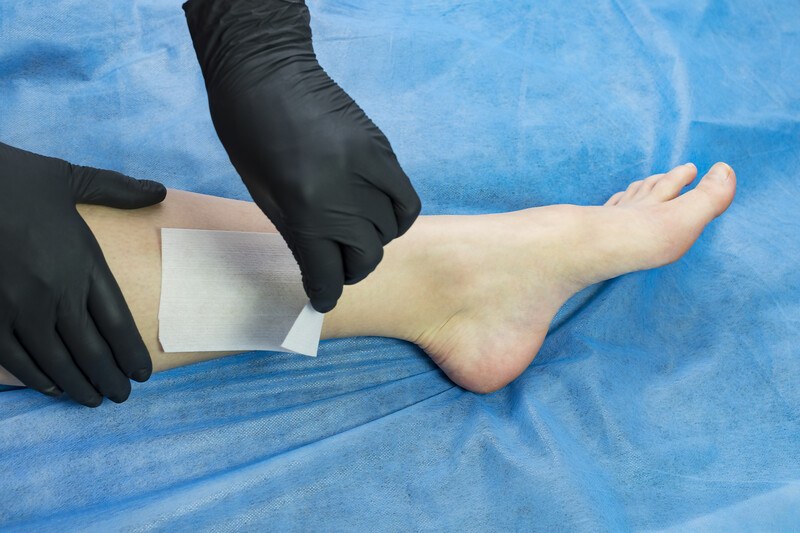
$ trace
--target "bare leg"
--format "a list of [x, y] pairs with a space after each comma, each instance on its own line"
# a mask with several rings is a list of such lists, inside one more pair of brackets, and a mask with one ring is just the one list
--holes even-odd
[[[322, 338], [364, 335], [394, 337], [419, 344], [455, 383], [473, 391], [488, 392], [504, 386], [523, 372], [538, 352], [553, 316], [566, 299], [585, 286], [629, 272], [652, 268], [675, 261], [685, 253], [709, 222], [729, 207], [735, 191], [735, 176], [729, 166], [718, 163], [693, 191], [679, 195], [698, 170], [689, 164], [632, 184], [626, 191], [614, 195], [604, 207], [551, 206], [495, 215], [422, 217], [406, 235], [386, 246], [384, 259], [374, 273], [357, 285], [347, 287], [336, 309], [325, 316]], [[274, 232], [274, 228], [253, 203], [171, 190], [162, 205], [135, 211], [123, 211], [94, 206], [80, 206], [80, 213], [92, 229], [123, 292], [152, 357], [155, 372], [222, 356], [228, 353], [163, 353], [157, 339], [161, 272], [159, 231], [161, 227]], [[0, 383], [19, 383], [0, 367]]]

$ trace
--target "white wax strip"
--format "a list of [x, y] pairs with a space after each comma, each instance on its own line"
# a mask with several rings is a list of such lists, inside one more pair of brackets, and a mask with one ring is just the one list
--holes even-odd
[[300, 269], [280, 234], [195, 230], [163, 228], [161, 232], [162, 242], [162, 283], [159, 316], [159, 339], [165, 352], [243, 351], [264, 350], [289, 352], [316, 357], [324, 315], [314, 310], [303, 291]]

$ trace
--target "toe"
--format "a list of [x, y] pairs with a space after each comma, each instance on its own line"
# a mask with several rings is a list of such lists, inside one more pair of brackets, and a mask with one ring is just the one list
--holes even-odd
[[674, 199], [681, 193], [682, 189], [693, 181], [697, 173], [697, 168], [691, 163], [676, 167], [671, 170], [655, 183], [652, 188], [650, 196], [648, 200], [653, 203], [664, 202]]
[[643, 183], [643, 180], [639, 180], [631, 183], [625, 191], [623, 191], [617, 203], [619, 205], [633, 202], [636, 195]]
[[643, 180], [640, 186], [635, 193], [634, 200], [638, 202], [650, 197], [650, 194], [655, 185], [666, 175], [664, 174], [655, 174], [650, 176]]
[[617, 205], [619, 201], [622, 197], [624, 193], [623, 191], [620, 191], [611, 196], [608, 201], [603, 205], [608, 206], [613, 206]]
[[724, 162], [719, 162], [714, 165], [693, 190], [683, 196], [698, 204], [698, 210], [701, 204], [706, 206], [707, 214], [712, 220], [724, 212], [732, 202], [736, 187], [736, 175], [732, 168]]
[[677, 226], [683, 226], [694, 229], [698, 235], [707, 224], [723, 213], [731, 203], [736, 190], [736, 174], [731, 167], [724, 163], [716, 163], [708, 172], [694, 189], [665, 204], [673, 216], [673, 223]]
[[668, 202], [662, 203], [655, 207], [659, 212], [666, 240], [672, 244], [664, 249], [665, 261], [670, 262], [680, 257], [697, 238], [708, 223], [725, 211], [732, 202], [736, 187], [736, 177], [731, 167], [724, 163], [716, 163], [694, 189]]

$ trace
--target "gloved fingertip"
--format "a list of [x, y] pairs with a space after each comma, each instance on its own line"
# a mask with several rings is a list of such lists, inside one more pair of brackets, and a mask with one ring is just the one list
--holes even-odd
[[151, 197], [155, 203], [159, 203], [164, 200], [167, 194], [167, 189], [162, 183], [151, 180], [139, 180], [142, 184], [142, 189], [148, 193]]
[[422, 207], [420, 199], [415, 195], [415, 199], [400, 205], [396, 205], [395, 209], [398, 226], [398, 237], [403, 235], [408, 231], [419, 216], [421, 212]]
[[315, 310], [322, 314], [327, 313], [334, 309], [336, 305], [336, 302], [320, 302], [312, 300], [311, 303]]
[[371, 271], [366, 273], [356, 275], [349, 277], [346, 278], [344, 284], [347, 285], [354, 285], [362, 281], [367, 278]]
[[147, 368], [142, 368], [133, 372], [130, 377], [138, 382], [144, 382], [148, 380], [151, 375], [151, 369]]
[[119, 404], [123, 403], [129, 398], [130, 392], [129, 390], [127, 393], [111, 395], [109, 395], [109, 399], [113, 402], [117, 404]]
[[161, 203], [165, 198], [167, 194], [166, 186], [156, 181], [141, 179], [131, 179], [128, 183], [126, 194], [120, 198], [120, 203], [115, 207], [120, 207], [128, 209], [135, 209], [147, 207]]
[[45, 394], [52, 397], [58, 397], [64, 392], [56, 386], [55, 385], [42, 391]]
[[97, 395], [86, 399], [80, 403], [87, 407], [94, 408], [98, 407], [102, 404], [103, 400], [103, 396]]

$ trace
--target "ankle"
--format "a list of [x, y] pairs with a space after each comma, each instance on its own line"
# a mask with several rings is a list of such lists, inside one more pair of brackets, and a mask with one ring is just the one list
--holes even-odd
[[385, 247], [383, 259], [374, 272], [356, 285], [345, 286], [344, 291], [335, 309], [326, 314], [323, 325], [322, 339], [358, 336], [381, 336], [401, 339], [413, 342], [431, 321], [431, 316], [436, 309], [437, 300], [434, 296], [436, 285], [437, 265], [440, 261], [435, 241], [440, 234], [435, 227], [430, 227], [430, 217], [420, 217], [408, 232]]

